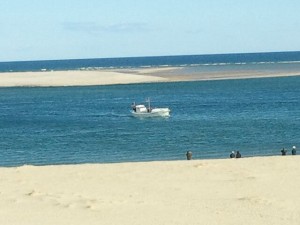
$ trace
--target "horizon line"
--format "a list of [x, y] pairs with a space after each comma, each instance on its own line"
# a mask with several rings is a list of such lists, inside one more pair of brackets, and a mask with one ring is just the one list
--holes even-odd
[[294, 51], [277, 51], [263, 52], [265, 51], [259, 52], [243, 52], [237, 53], [239, 52], [231, 53], [221, 53], [201, 54], [187, 54], [179, 55], [181, 54], [175, 55], [153, 55], [135, 56], [131, 56], [111, 57], [105, 57], [93, 58], [95, 57], [89, 58], [73, 58], [49, 59], [29, 60], [25, 60], [5, 61], [0, 61], [0, 63], [9, 63], [28, 62], [35, 62], [54, 61], [68, 61], [85, 60], [104, 59], [117, 59], [136, 58], [145, 58], [164, 57], [171, 57], [190, 56], [204, 56], [223, 55], [237, 55], [256, 54], [263, 54], [282, 53], [300, 53], [300, 50], [296, 50]]

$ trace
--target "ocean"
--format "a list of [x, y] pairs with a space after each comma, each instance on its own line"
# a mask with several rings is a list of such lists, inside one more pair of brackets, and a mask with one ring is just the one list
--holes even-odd
[[295, 52], [285, 52], [263, 53], [224, 54], [208, 55], [194, 55], [172, 56], [144, 57], [113, 58], [91, 59], [81, 59], [59, 60], [28, 61], [6, 62], [0, 62], [0, 72], [20, 72], [29, 71], [74, 70], [91, 70], [107, 68], [115, 69], [118, 68], [133, 68], [166, 67], [173, 67], [196, 68], [200, 66], [202, 69], [213, 68], [216, 66], [223, 67], [227, 65], [234, 65], [238, 69], [242, 64], [244, 68], [255, 65], [267, 65], [267, 70], [269, 65], [278, 64], [281, 66], [285, 66], [285, 64], [291, 64], [298, 67], [300, 62], [300, 51]]
[[[74, 87], [24, 87], [0, 88], [0, 166], [42, 165], [90, 163], [108, 163], [165, 160], [185, 160], [186, 151], [192, 151], [194, 159], [228, 158], [232, 150], [239, 150], [243, 157], [279, 155], [282, 148], [286, 148], [289, 155], [292, 146], [300, 146], [300, 76], [285, 77], [204, 81], [98, 86]], [[148, 57], [105, 59], [90, 59], [22, 62], [0, 62], [0, 72], [19, 71], [70, 70], [93, 70], [105, 68], [116, 68], [181, 67], [182, 75], [207, 71], [229, 72], [245, 70], [249, 71], [288, 70], [292, 72], [300, 69], [300, 52], [185, 56]], [[132, 117], [129, 111], [132, 102], [144, 102], [150, 96], [153, 106], [168, 107], [172, 110], [170, 118], [147, 118], [141, 119]]]

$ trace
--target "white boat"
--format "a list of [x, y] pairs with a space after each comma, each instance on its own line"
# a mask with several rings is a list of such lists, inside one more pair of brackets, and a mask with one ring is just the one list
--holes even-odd
[[151, 108], [150, 103], [150, 99], [145, 100], [148, 102], [148, 107], [144, 106], [146, 105], [140, 104], [136, 105], [135, 103], [132, 104], [132, 108], [131, 112], [133, 116], [140, 117], [169, 117], [170, 115], [170, 109], [168, 108]]

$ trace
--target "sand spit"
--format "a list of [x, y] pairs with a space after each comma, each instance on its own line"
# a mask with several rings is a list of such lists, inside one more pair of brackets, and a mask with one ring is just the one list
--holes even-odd
[[161, 82], [166, 81], [166, 78], [153, 76], [130, 74], [126, 73], [122, 73], [111, 71], [50, 71], [46, 72], [20, 72], [4, 73], [0, 73], [0, 87], [30, 86], [78, 86], [101, 85], [121, 84], [138, 83]]
[[242, 71], [199, 72], [198, 74], [182, 74], [180, 70], [183, 68], [171, 67], [169, 68], [158, 68], [126, 69], [106, 70], [84, 71], [56, 71], [34, 72], [22, 72], [0, 73], [0, 87], [31, 87], [38, 86], [42, 87], [53, 86], [79, 86], [102, 85], [127, 84], [142, 83], [173, 82], [189, 81], [212, 80], [235, 79], [274, 77], [299, 76], [300, 72], [289, 72], [291, 71], [282, 72], [270, 71], [272, 72]]

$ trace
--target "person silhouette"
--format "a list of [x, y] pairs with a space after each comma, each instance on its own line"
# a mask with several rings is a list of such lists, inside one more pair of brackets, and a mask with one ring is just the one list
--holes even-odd
[[239, 151], [237, 151], [236, 156], [236, 158], [241, 158], [241, 155]]
[[230, 158], [235, 158], [235, 152], [233, 150], [230, 155]]
[[293, 146], [292, 149], [292, 155], [296, 155], [296, 146]]
[[187, 151], [186, 154], [187, 160], [191, 160], [192, 158], [192, 152], [191, 151]]
[[284, 156], [285, 156], [287, 152], [288, 151], [283, 148], [281, 151], [283, 157]]

